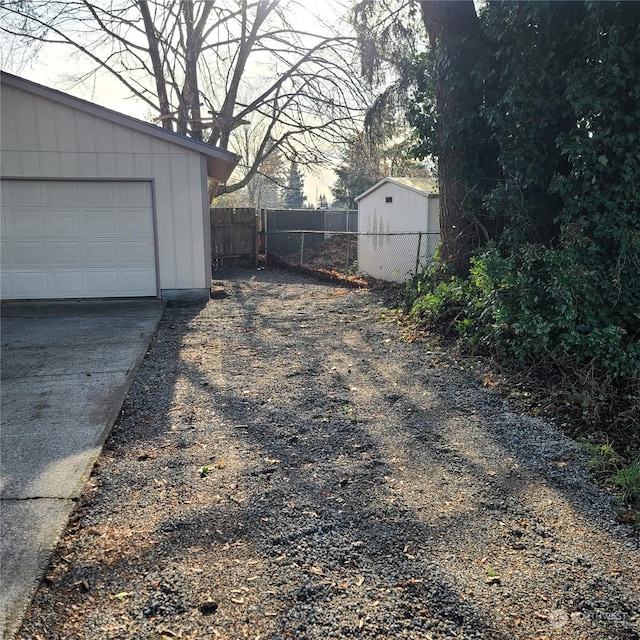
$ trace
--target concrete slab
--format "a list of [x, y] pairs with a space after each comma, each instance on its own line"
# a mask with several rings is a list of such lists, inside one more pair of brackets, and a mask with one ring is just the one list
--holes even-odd
[[2, 524], [2, 536], [0, 540], [0, 556], [2, 560], [2, 589], [0, 589], [0, 628], [5, 639], [13, 638], [18, 629], [27, 607], [45, 573], [54, 550], [73, 510], [74, 504], [71, 500], [43, 499], [35, 501], [25, 501], [1, 500], [0, 505], [0, 520]]
[[13, 637], [44, 572], [69, 515], [119, 411], [135, 372], [144, 355], [164, 309], [164, 302], [153, 300], [100, 300], [88, 301], [21, 303], [3, 303], [0, 338], [2, 348], [0, 402], [2, 428], [0, 432], [0, 522], [1, 529], [0, 562], [0, 623], [4, 640]]

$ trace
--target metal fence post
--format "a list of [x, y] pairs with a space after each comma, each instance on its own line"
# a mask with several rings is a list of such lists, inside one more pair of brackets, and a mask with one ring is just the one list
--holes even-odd
[[303, 230], [301, 237], [300, 254], [300, 261], [299, 266], [301, 270], [303, 265], [304, 251], [304, 241], [305, 235]]
[[414, 275], [417, 280], [418, 275], [418, 271], [420, 264], [421, 241], [422, 237], [422, 232], [418, 232], [418, 242], [416, 259], [416, 263]]
[[344, 275], [346, 279], [348, 277], [349, 267], [349, 259], [350, 249], [351, 237], [349, 233], [350, 231], [350, 227], [348, 213], [346, 219], [347, 243], [346, 255], [345, 270]]

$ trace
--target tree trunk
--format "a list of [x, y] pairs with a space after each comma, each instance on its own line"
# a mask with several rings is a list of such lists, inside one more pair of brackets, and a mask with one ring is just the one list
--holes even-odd
[[478, 162], [479, 133], [468, 120], [479, 119], [480, 93], [475, 87], [471, 76], [473, 68], [483, 50], [483, 36], [472, 0], [422, 0], [421, 5], [423, 18], [433, 53], [437, 118], [436, 128], [440, 193], [441, 258], [450, 265], [454, 273], [461, 276], [468, 276], [471, 254], [482, 241], [479, 220], [481, 215], [478, 188], [483, 179]]
[[152, 65], [160, 112], [160, 118], [162, 127], [169, 130], [173, 130], [173, 124], [171, 116], [171, 109], [164, 77], [163, 68], [159, 48], [159, 41], [149, 8], [147, 0], [139, 0], [138, 5], [142, 15], [145, 32], [148, 42], [149, 48], [148, 50]]

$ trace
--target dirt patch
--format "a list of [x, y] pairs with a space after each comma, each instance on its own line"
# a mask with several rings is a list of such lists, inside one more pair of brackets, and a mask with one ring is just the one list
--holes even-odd
[[324, 284], [275, 270], [224, 273], [225, 298], [200, 307], [176, 306], [168, 308], [77, 510], [29, 612], [20, 639], [188, 638], [319, 639], [334, 638], [632, 639], [639, 635], [640, 577], [637, 536], [616, 521], [614, 501], [592, 483], [581, 448], [548, 423], [514, 413], [500, 395], [476, 383], [425, 344], [403, 340], [377, 292]]
[[300, 251], [282, 256], [271, 253], [268, 257], [269, 264], [316, 277], [329, 281], [362, 287], [366, 287], [377, 283], [373, 280], [363, 278], [357, 274], [357, 238], [347, 234], [336, 234], [328, 237], [316, 247], [304, 250], [302, 264], [300, 260]]

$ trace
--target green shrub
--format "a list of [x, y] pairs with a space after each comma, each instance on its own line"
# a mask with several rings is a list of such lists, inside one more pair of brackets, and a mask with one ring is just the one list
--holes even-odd
[[445, 277], [442, 269], [431, 269], [405, 289], [405, 308], [415, 322], [456, 330], [457, 334], [474, 344], [502, 356], [528, 362], [555, 360], [585, 364], [595, 362], [603, 373], [614, 377], [632, 374], [640, 369], [640, 344], [629, 336], [623, 319], [605, 302], [596, 273], [574, 262], [566, 251], [529, 244], [521, 246], [508, 257], [502, 256], [497, 246], [490, 246], [474, 257], [469, 278]]

